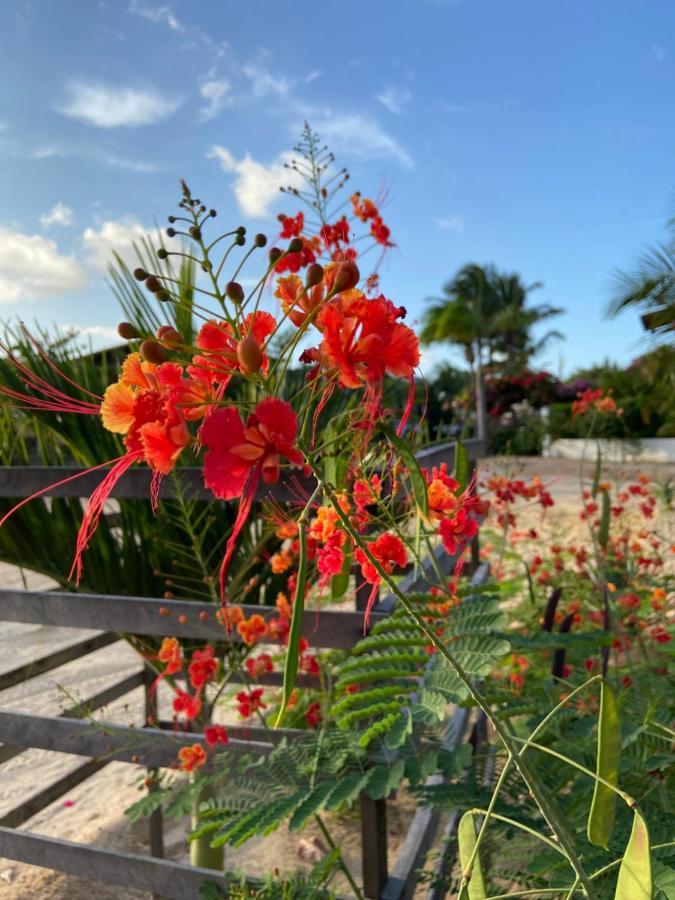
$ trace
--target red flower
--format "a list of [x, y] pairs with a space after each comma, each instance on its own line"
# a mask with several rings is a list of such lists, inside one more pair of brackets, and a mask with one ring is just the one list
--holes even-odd
[[204, 459], [204, 483], [220, 499], [233, 499], [242, 496], [247, 483], [254, 476], [261, 476], [267, 485], [278, 482], [280, 471], [280, 460], [282, 456], [297, 464], [302, 463], [302, 455], [293, 447], [297, 431], [297, 418], [288, 402], [270, 396], [260, 402], [245, 425], [235, 407], [218, 408], [206, 419], [201, 431], [202, 442], [208, 449]]
[[178, 754], [181, 768], [187, 772], [191, 772], [198, 768], [200, 768], [207, 762], [207, 755], [203, 746], [198, 743], [181, 748]]
[[199, 689], [214, 678], [217, 668], [217, 661], [214, 657], [214, 651], [213, 647], [209, 645], [202, 650], [195, 650], [192, 655], [190, 664], [188, 670], [192, 687]]
[[331, 577], [340, 574], [343, 568], [345, 557], [343, 549], [346, 539], [346, 533], [340, 529], [336, 529], [327, 539], [324, 546], [318, 549], [317, 554], [317, 568], [321, 576], [320, 582], [320, 586], [323, 587]]
[[227, 745], [229, 739], [225, 728], [221, 725], [213, 725], [205, 728], [204, 733], [207, 744], [211, 747], [213, 747], [219, 744], [223, 745]]
[[272, 658], [269, 654], [263, 653], [256, 657], [250, 657], [245, 661], [245, 665], [251, 678], [256, 679], [262, 674], [272, 672], [274, 668]]
[[300, 236], [304, 227], [304, 215], [301, 210], [295, 217], [290, 217], [283, 214], [279, 214], [278, 218], [281, 223], [282, 227], [280, 234], [281, 238], [289, 239], [295, 237]]
[[274, 397], [269, 397], [262, 400], [244, 425], [235, 406], [216, 409], [205, 421], [201, 430], [201, 439], [208, 449], [204, 458], [204, 483], [220, 499], [241, 498], [237, 515], [226, 548], [220, 571], [220, 589], [223, 596], [226, 572], [239, 535], [248, 517], [260, 478], [267, 484], [274, 484], [279, 480], [281, 456], [296, 464], [302, 463], [302, 455], [294, 447], [297, 430], [297, 418], [289, 403]]
[[321, 711], [321, 704], [318, 702], [313, 702], [308, 707], [305, 713], [305, 720], [308, 727], [315, 728], [319, 726], [322, 720]]
[[478, 528], [478, 524], [475, 519], [469, 517], [465, 508], [460, 508], [453, 518], [447, 518], [442, 520], [439, 527], [439, 534], [442, 540], [444, 547], [449, 554], [453, 555], [477, 534]]
[[183, 715], [187, 721], [195, 720], [201, 711], [202, 705], [201, 700], [198, 694], [192, 695], [184, 691], [178, 690], [176, 696], [173, 701], [173, 706], [174, 712], [178, 715]]
[[412, 378], [415, 369], [419, 363], [419, 343], [412, 329], [396, 321], [406, 313], [402, 307], [397, 307], [382, 295], [369, 301], [359, 290], [345, 292], [326, 305], [319, 317], [324, 336], [320, 350], [327, 368], [338, 370], [340, 385], [352, 388], [381, 382], [386, 373], [396, 376]]
[[[222, 390], [228, 385], [233, 374], [241, 370], [241, 364], [237, 354], [238, 339], [228, 322], [212, 320], [203, 324], [196, 338], [196, 346], [205, 353], [193, 356], [192, 364], [188, 368], [188, 373], [193, 377], [210, 384], [215, 384]], [[241, 332], [241, 336], [252, 335], [260, 347], [264, 347], [267, 340], [276, 328], [276, 320], [271, 314], [263, 311], [257, 311], [246, 316]], [[263, 353], [261, 368], [263, 372], [267, 370], [268, 362], [267, 356]]]
[[320, 665], [317, 656], [313, 654], [303, 653], [300, 658], [299, 667], [303, 673], [314, 676], [319, 676], [321, 671]]
[[267, 704], [262, 701], [262, 696], [264, 692], [264, 688], [256, 688], [248, 692], [242, 691], [236, 695], [239, 715], [245, 718], [251, 717], [256, 711], [267, 708]]
[[[378, 537], [375, 541], [368, 542], [366, 546], [372, 555], [387, 573], [391, 574], [395, 567], [404, 567], [408, 560], [406, 548], [400, 538], [394, 534], [387, 532]], [[381, 582], [381, 577], [362, 549], [358, 547], [355, 551], [356, 562], [360, 564], [363, 577], [369, 583], [375, 586]]]
[[625, 609], [635, 608], [639, 607], [641, 602], [639, 597], [634, 593], [629, 593], [620, 597], [618, 602], [621, 607]]

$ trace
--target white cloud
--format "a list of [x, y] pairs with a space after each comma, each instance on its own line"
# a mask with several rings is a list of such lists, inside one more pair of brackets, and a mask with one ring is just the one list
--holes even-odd
[[77, 290], [83, 287], [87, 280], [86, 272], [74, 257], [61, 254], [55, 242], [40, 235], [26, 235], [0, 226], [0, 303], [9, 303], [49, 297]]
[[263, 98], [275, 94], [279, 96], [284, 96], [289, 93], [291, 86], [291, 81], [282, 75], [274, 75], [261, 60], [256, 62], [247, 64], [242, 67], [242, 71], [245, 76], [251, 83], [254, 97]]
[[380, 102], [391, 112], [395, 114], [401, 114], [404, 108], [412, 98], [411, 92], [404, 88], [397, 88], [393, 86], [389, 86], [380, 94], [375, 98]]
[[463, 217], [459, 215], [453, 215], [451, 216], [435, 218], [434, 221], [438, 228], [445, 231], [454, 231], [458, 234], [463, 234], [464, 232], [465, 225]]
[[409, 169], [414, 167], [414, 163], [408, 152], [390, 135], [381, 129], [374, 120], [358, 114], [349, 114], [345, 115], [327, 115], [322, 119], [318, 119], [315, 126], [322, 139], [326, 140], [332, 150], [363, 159], [371, 159], [393, 157], [403, 166]]
[[306, 84], [310, 84], [315, 80], [321, 77], [323, 73], [319, 70], [313, 70], [305, 76], [304, 80]]
[[300, 182], [299, 175], [292, 170], [284, 167], [284, 163], [290, 163], [293, 157], [289, 152], [280, 154], [275, 161], [266, 165], [255, 160], [247, 153], [243, 159], [238, 160], [224, 147], [215, 144], [207, 154], [207, 158], [216, 159], [224, 171], [235, 174], [233, 189], [235, 196], [242, 212], [250, 217], [263, 218], [267, 216], [274, 201], [279, 195], [281, 186], [297, 186]]
[[172, 114], [180, 104], [180, 100], [163, 96], [160, 92], [153, 88], [142, 89], [78, 81], [73, 81], [67, 86], [68, 100], [56, 109], [63, 114], [100, 128], [113, 128], [123, 126], [133, 127], [155, 123]]
[[230, 91], [230, 83], [226, 80], [209, 80], [200, 86], [200, 95], [207, 103], [199, 109], [199, 114], [202, 121], [207, 121], [213, 119], [225, 108], [233, 103]]
[[101, 221], [98, 228], [89, 227], [85, 229], [82, 240], [90, 264], [99, 269], [104, 269], [114, 261], [113, 254], [117, 253], [127, 264], [133, 267], [138, 261], [133, 248], [133, 243], [139, 243], [145, 237], [151, 237], [152, 232], [145, 228], [133, 216], [126, 216], [116, 220]]
[[132, 0], [129, 8], [129, 12], [152, 22], [167, 25], [172, 31], [180, 32], [184, 30], [184, 27], [174, 14], [171, 6], [167, 5], [154, 6], [142, 3], [137, 0]]
[[61, 202], [57, 202], [49, 212], [43, 214], [39, 220], [42, 226], [47, 228], [53, 225], [68, 226], [72, 225], [74, 218], [73, 210]]

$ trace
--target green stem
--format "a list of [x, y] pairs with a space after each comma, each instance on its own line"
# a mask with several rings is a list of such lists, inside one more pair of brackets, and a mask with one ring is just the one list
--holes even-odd
[[[213, 848], [210, 844], [212, 836], [209, 832], [190, 842], [190, 861], [193, 866], [221, 871], [224, 869], [224, 846]], [[214, 798], [214, 786], [210, 783], [206, 783], [196, 791], [192, 802], [191, 825], [194, 831], [199, 825], [199, 810], [201, 803]]]
[[364, 900], [363, 895], [352, 875], [343, 857], [342, 852], [333, 841], [328, 830], [319, 814], [315, 814], [314, 818], [318, 825], [327, 843], [332, 851], [337, 851], [338, 855], [337, 857], [339, 866], [358, 900]]

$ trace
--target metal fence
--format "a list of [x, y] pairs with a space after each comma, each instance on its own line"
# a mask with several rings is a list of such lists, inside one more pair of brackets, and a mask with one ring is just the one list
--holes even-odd
[[[54, 782], [41, 786], [0, 819], [0, 856], [27, 863], [147, 891], [170, 900], [196, 900], [205, 881], [218, 881], [218, 873], [163, 859], [162, 813], [154, 813], [150, 820], [150, 857], [97, 848], [18, 830], [32, 816], [112, 761], [140, 764], [151, 770], [172, 765], [182, 744], [205, 743], [203, 734], [175, 732], [170, 722], [157, 722], [152, 684], [157, 674], [139, 663], [139, 670], [81, 702], [87, 710], [96, 710], [142, 686], [145, 699], [145, 727], [135, 728], [76, 717], [77, 707], [66, 708], [58, 718], [0, 710], [0, 764], [32, 747], [84, 756], [88, 760]], [[222, 626], [215, 620], [213, 603], [91, 594], [0, 589], [0, 620], [97, 630], [101, 632], [0, 674], [0, 691], [87, 655], [119, 639], [122, 633], [222, 641]], [[397, 860], [389, 870], [385, 800], [371, 800], [365, 794], [360, 797], [363, 889], [366, 897], [394, 900], [411, 896], [418, 868], [438, 828], [438, 815], [425, 808], [418, 808]], [[324, 610], [318, 618], [314, 611], [305, 611], [302, 631], [314, 647], [348, 649], [360, 639], [363, 629], [362, 608], [371, 586], [357, 583], [357, 612]], [[0, 467], [0, 497], [23, 498], [75, 473], [76, 469], [49, 467]], [[287, 728], [271, 732], [255, 726], [228, 726], [230, 754], [266, 754], [282, 736], [291, 739], [305, 733]], [[122, 499], [148, 496], [151, 475], [146, 469], [130, 470], [116, 486], [113, 496]], [[105, 474], [99, 470], [48, 491], [43, 496], [80, 497], [89, 495]], [[472, 724], [467, 710], [457, 710], [450, 720], [445, 738], [446, 747], [455, 747], [465, 740]], [[454, 463], [454, 444], [429, 447], [417, 455], [423, 466]], [[213, 500], [202, 485], [200, 469], [178, 470], [182, 486], [195, 499]], [[283, 481], [266, 492], [280, 502], [297, 496], [298, 482]], [[428, 573], [424, 569], [406, 576], [401, 585], [406, 592], [424, 589]], [[390, 613], [395, 598], [388, 596], [378, 601], [371, 618], [373, 623]], [[483, 453], [482, 441], [465, 442], [472, 468]], [[478, 567], [478, 541], [472, 551], [475, 584], [487, 578], [487, 567]], [[276, 609], [258, 606], [242, 606], [245, 614], [276, 615]], [[440, 550], [436, 563], [449, 573], [456, 561]], [[160, 496], [168, 498], [173, 494], [171, 479], [164, 479]], [[281, 675], [274, 673], [260, 679], [261, 683], [280, 684]]]

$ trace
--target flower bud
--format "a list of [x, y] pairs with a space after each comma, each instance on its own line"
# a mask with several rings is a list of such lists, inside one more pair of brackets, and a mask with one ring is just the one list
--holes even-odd
[[334, 282], [335, 292], [345, 291], [354, 288], [359, 283], [360, 277], [360, 273], [358, 268], [354, 262], [349, 261], [341, 263]]
[[171, 293], [165, 289], [161, 289], [155, 293], [156, 299], [160, 302], [169, 302], [173, 300]]
[[281, 256], [283, 251], [277, 247], [272, 247], [268, 254], [270, 265], [275, 265]]
[[145, 280], [145, 286], [150, 292], [155, 293], [162, 290], [162, 285], [158, 279], [153, 275], [149, 275]]
[[118, 325], [117, 330], [119, 336], [125, 340], [132, 340], [140, 337], [140, 333], [132, 323], [127, 322], [123, 322]]
[[246, 230], [245, 226], [241, 225], [236, 229], [237, 234], [241, 236], [243, 236], [246, 234]]
[[266, 246], [267, 240], [266, 234], [259, 233], [254, 237], [254, 242], [257, 247], [262, 248]]
[[306, 287], [314, 287], [322, 281], [324, 274], [324, 269], [319, 263], [313, 263], [308, 269], [306, 275]]
[[173, 238], [176, 234], [176, 232], [174, 228], [170, 227], [166, 229], [166, 233], [168, 237]]
[[163, 260], [168, 258], [168, 254], [167, 250], [163, 247], [161, 247], [156, 250], [156, 254], [159, 258]]
[[301, 252], [304, 246], [302, 239], [298, 237], [294, 237], [290, 242], [288, 246], [288, 253], [297, 253]]
[[144, 359], [151, 363], [160, 364], [166, 361], [167, 357], [165, 352], [159, 342], [153, 339], [148, 339], [143, 341], [140, 347], [140, 353]]
[[201, 230], [197, 226], [193, 226], [189, 228], [189, 233], [192, 238], [196, 240], [200, 240], [202, 235], [201, 234]]
[[262, 365], [263, 359], [263, 353], [260, 345], [253, 335], [249, 334], [240, 340], [237, 346], [237, 355], [242, 371], [246, 374], [253, 374], [259, 371]]
[[244, 246], [246, 242], [246, 240], [243, 234], [242, 233], [238, 233], [235, 239], [235, 244], [239, 246]]
[[157, 339], [168, 349], [177, 349], [178, 347], [183, 341], [181, 334], [171, 325], [165, 325], [158, 328], [156, 334]]
[[148, 274], [143, 268], [139, 267], [133, 270], [133, 275], [136, 280], [140, 281], [144, 281], [148, 276]]
[[227, 298], [238, 304], [243, 302], [245, 295], [243, 287], [238, 282], [232, 281], [226, 285], [225, 291]]
[[209, 211], [209, 215], [211, 218], [215, 218], [217, 214], [217, 211], [214, 209], [210, 209]]

